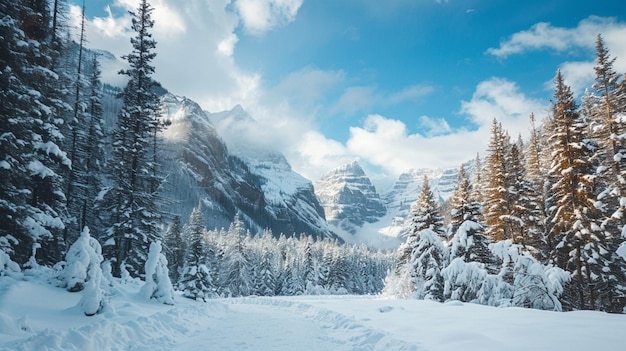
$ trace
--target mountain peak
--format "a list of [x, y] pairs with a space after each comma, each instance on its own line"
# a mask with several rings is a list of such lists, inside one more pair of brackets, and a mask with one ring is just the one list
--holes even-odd
[[348, 164], [341, 166], [323, 175], [319, 181], [314, 184], [315, 192], [324, 208], [328, 223], [336, 226], [349, 233], [354, 235], [359, 227], [366, 222], [371, 223], [377, 221], [385, 214], [386, 210], [375, 188], [356, 160]]

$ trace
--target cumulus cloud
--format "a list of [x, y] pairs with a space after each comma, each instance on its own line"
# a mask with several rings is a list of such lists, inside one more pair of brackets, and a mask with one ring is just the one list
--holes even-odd
[[427, 116], [420, 116], [418, 120], [419, 126], [426, 131], [425, 135], [429, 137], [451, 133], [452, 129], [446, 120], [442, 118], [434, 118]]
[[[487, 53], [502, 58], [531, 51], [547, 50], [559, 52], [568, 52], [581, 49], [589, 60], [581, 61], [565, 62], [559, 67], [563, 74], [566, 84], [570, 85], [575, 93], [582, 94], [584, 89], [592, 83], [595, 76], [593, 69], [596, 38], [598, 34], [602, 35], [606, 47], [610, 50], [612, 57], [617, 57], [614, 67], [617, 71], [626, 71], [626, 41], [622, 38], [626, 38], [626, 23], [619, 22], [614, 18], [591, 16], [580, 21], [575, 28], [556, 27], [548, 23], [542, 22], [534, 25], [529, 29], [514, 34], [508, 39], [501, 42], [499, 47], [487, 49]], [[548, 88], [553, 88], [553, 82], [549, 81], [544, 85]]]
[[489, 126], [492, 120], [495, 118], [502, 122], [503, 126], [513, 135], [520, 133], [525, 136], [528, 128], [528, 117], [533, 112], [538, 118], [542, 118], [547, 113], [548, 105], [544, 101], [532, 99], [524, 95], [514, 82], [501, 78], [494, 77], [479, 83], [470, 101], [461, 101], [461, 112], [469, 117], [473, 123], [480, 127]]
[[389, 106], [411, 101], [416, 101], [433, 92], [434, 88], [428, 85], [413, 85], [405, 88], [399, 91], [389, 93], [389, 92], [380, 91], [376, 86], [368, 85], [370, 86], [355, 86], [347, 87], [338, 100], [331, 107], [330, 112], [334, 114], [346, 114], [350, 115], [362, 112], [368, 113], [374, 107]]
[[299, 9], [302, 4], [302, 0], [236, 0], [234, 6], [239, 14], [244, 27], [250, 34], [260, 35], [277, 26], [285, 25], [291, 22], [295, 19]]
[[[417, 133], [411, 134], [404, 122], [378, 115], [370, 115], [362, 127], [350, 127], [351, 136], [347, 143], [347, 149], [353, 154], [362, 159], [366, 159], [370, 163], [381, 168], [387, 174], [396, 177], [403, 172], [416, 167], [455, 167], [471, 158], [474, 153], [483, 151], [484, 147], [483, 139], [485, 130], [481, 129], [471, 131], [463, 129], [444, 135], [438, 135], [430, 137], [421, 135]], [[476, 149], [469, 151], [468, 145]]]
[[505, 58], [510, 55], [523, 53], [528, 51], [545, 50], [549, 49], [561, 52], [577, 48], [594, 48], [596, 36], [602, 34], [609, 47], [616, 46], [622, 50], [626, 49], [623, 39], [626, 35], [626, 24], [617, 22], [615, 18], [608, 18], [595, 16], [591, 16], [580, 21], [577, 27], [573, 28], [555, 27], [549, 23], [543, 22], [533, 25], [529, 30], [521, 31], [512, 35], [509, 39], [501, 42], [499, 48], [491, 48], [487, 50], [488, 53], [495, 56]]

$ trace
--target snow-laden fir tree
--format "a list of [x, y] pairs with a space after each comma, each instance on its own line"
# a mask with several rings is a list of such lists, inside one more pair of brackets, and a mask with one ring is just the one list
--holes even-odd
[[83, 290], [87, 282], [92, 278], [89, 272], [96, 269], [94, 266], [98, 266], [98, 270], [103, 260], [101, 246], [97, 240], [91, 236], [89, 228], [85, 227], [79, 237], [70, 247], [65, 258], [65, 266], [59, 277], [62, 286], [71, 292], [75, 292]]
[[210, 269], [207, 265], [206, 260], [206, 252], [205, 241], [203, 236], [202, 215], [201, 205], [199, 204], [192, 212], [185, 230], [185, 236], [188, 241], [184, 265], [177, 284], [179, 289], [183, 291], [183, 296], [196, 300], [206, 301], [207, 298], [211, 298], [215, 296], [215, 288]]
[[556, 86], [552, 108], [553, 128], [549, 141], [553, 160], [549, 174], [551, 186], [549, 190], [549, 220], [553, 226], [549, 234], [554, 262], [560, 267], [571, 273], [573, 277], [564, 297], [569, 308], [584, 309], [595, 309], [597, 305], [597, 288], [607, 276], [607, 234], [601, 226], [601, 213], [596, 206], [595, 193], [596, 180], [594, 163], [592, 158], [595, 147], [587, 134], [589, 130], [586, 120], [579, 112], [571, 88], [564, 83], [562, 75], [558, 70], [556, 80]]
[[260, 263], [257, 270], [257, 274], [255, 276], [255, 287], [254, 289], [256, 293], [261, 296], [274, 296], [276, 288], [276, 284], [274, 274], [275, 269], [272, 265], [274, 260], [273, 259], [273, 255], [268, 247], [263, 248], [263, 252]]
[[510, 144], [508, 135], [503, 129], [500, 123], [494, 118], [491, 129], [491, 136], [482, 172], [482, 178], [483, 212], [486, 229], [486, 234], [492, 241], [499, 241], [504, 239], [513, 237], [510, 220], [511, 211], [509, 201], [511, 197], [509, 193], [510, 188], [506, 181], [509, 180], [507, 172], [507, 155]]
[[535, 255], [543, 262], [547, 261], [547, 250], [545, 234], [547, 232], [546, 221], [546, 204], [544, 199], [546, 176], [546, 167], [545, 162], [547, 158], [543, 156], [545, 153], [544, 139], [536, 125], [534, 114], [530, 114], [530, 138], [526, 145], [524, 152], [524, 165], [525, 173], [523, 179], [527, 186], [527, 190], [525, 194], [527, 197], [527, 212], [525, 216], [525, 224], [527, 236], [524, 244], [532, 247], [536, 250]]
[[174, 290], [169, 275], [167, 264], [167, 260], [161, 252], [162, 249], [160, 241], [151, 243], [149, 253], [145, 265], [145, 285], [140, 289], [140, 294], [149, 299], [154, 299], [164, 304], [170, 305], [174, 305]]
[[65, 269], [62, 273], [62, 276], [67, 285], [66, 288], [69, 291], [84, 291], [78, 305], [85, 315], [92, 316], [103, 311], [106, 305], [106, 297], [105, 292], [102, 286], [107, 284], [101, 266], [103, 259], [101, 246], [97, 240], [91, 237], [89, 228], [85, 227], [80, 236], [70, 248], [66, 258], [67, 261]]
[[64, 244], [61, 237], [65, 216], [65, 197], [61, 188], [60, 171], [71, 165], [59, 143], [63, 137], [58, 128], [61, 121], [56, 114], [61, 103], [53, 87], [58, 76], [52, 69], [52, 60], [55, 53], [49, 45], [50, 35], [49, 19], [47, 2], [43, 0], [23, 2], [1, 0], [0, 11], [3, 15], [0, 21], [0, 36], [2, 40], [0, 47], [0, 137], [0, 170], [3, 183], [0, 189], [0, 247], [7, 251], [16, 262], [23, 264], [41, 244], [49, 250], [39, 250], [38, 255], [40, 262], [51, 265], [59, 260]]
[[583, 107], [582, 112], [591, 122], [592, 135], [598, 146], [593, 156], [597, 164], [596, 201], [595, 205], [602, 213], [602, 228], [606, 231], [605, 243], [601, 246], [608, 251], [604, 260], [608, 261], [603, 269], [612, 274], [605, 274], [601, 282], [596, 283], [598, 304], [603, 309], [610, 311], [621, 311], [626, 304], [626, 262], [617, 255], [617, 250], [626, 240], [621, 234], [626, 223], [626, 140], [626, 121], [626, 80], [613, 69], [615, 58], [611, 58], [602, 38], [599, 34], [596, 41], [596, 64], [594, 68], [596, 77], [591, 94], [587, 93], [583, 100]]
[[123, 262], [133, 276], [141, 276], [143, 272], [142, 267], [147, 255], [149, 243], [157, 239], [159, 231], [159, 220], [161, 216], [158, 211], [154, 172], [154, 153], [153, 136], [157, 127], [157, 97], [153, 90], [156, 83], [153, 79], [154, 68], [151, 63], [156, 55], [154, 51], [156, 44], [150, 32], [155, 22], [151, 19], [153, 8], [146, 0], [141, 0], [136, 12], [132, 13], [132, 29], [136, 34], [131, 40], [133, 51], [124, 57], [129, 63], [129, 69], [121, 71], [130, 78], [121, 95], [123, 105], [118, 117], [118, 122], [113, 134], [113, 151], [110, 163], [111, 167], [109, 174], [113, 185], [106, 195], [107, 211], [110, 215], [108, 227], [103, 239], [108, 256], [113, 257], [114, 274], [119, 274], [119, 267]]
[[411, 206], [410, 214], [411, 222], [411, 228], [404, 243], [400, 245], [397, 251], [398, 256], [397, 269], [409, 263], [411, 259], [411, 254], [418, 240], [418, 233], [425, 229], [429, 229], [436, 233], [443, 238], [444, 237], [443, 218], [439, 211], [439, 207], [430, 187], [427, 176], [424, 176], [421, 189], [417, 200]]
[[222, 277], [221, 281], [226, 283], [226, 290], [229, 295], [234, 297], [239, 296], [248, 296], [254, 287], [254, 280], [252, 272], [252, 267], [249, 260], [249, 253], [243, 238], [240, 234], [241, 230], [238, 225], [232, 225], [227, 237], [231, 241], [225, 253], [224, 260], [221, 266], [221, 273]]
[[398, 249], [398, 260], [394, 274], [398, 276], [409, 275], [411, 281], [410, 286], [411, 293], [420, 298], [428, 297], [433, 299], [443, 301], [443, 282], [440, 272], [446, 264], [447, 254], [442, 243], [444, 236], [443, 219], [439, 211], [439, 207], [429, 186], [428, 178], [424, 176], [421, 190], [417, 200], [411, 207], [411, 213], [412, 225], [406, 240]]
[[429, 229], [424, 229], [417, 233], [418, 238], [411, 252], [411, 257], [408, 266], [411, 273], [412, 288], [414, 297], [420, 299], [427, 299], [444, 302], [444, 280], [441, 272], [447, 262], [447, 251], [443, 245], [440, 235]]
[[603, 188], [599, 197], [609, 222], [617, 222], [611, 225], [615, 228], [621, 228], [626, 222], [626, 214], [623, 213], [626, 202], [622, 203], [621, 199], [626, 197], [626, 150], [625, 141], [626, 123], [623, 119], [626, 114], [626, 93], [621, 84], [623, 77], [614, 70], [614, 65], [616, 58], [611, 58], [602, 38], [599, 34], [596, 41], [596, 49], [595, 82], [593, 86], [592, 95], [587, 97], [588, 112], [592, 125], [593, 136], [598, 143], [599, 148], [596, 154], [600, 162], [600, 181]]
[[186, 243], [183, 238], [182, 231], [180, 224], [180, 217], [177, 215], [165, 234], [165, 246], [166, 256], [168, 263], [168, 269], [172, 281], [178, 282], [180, 275], [180, 271], [182, 270], [185, 258], [186, 247]]

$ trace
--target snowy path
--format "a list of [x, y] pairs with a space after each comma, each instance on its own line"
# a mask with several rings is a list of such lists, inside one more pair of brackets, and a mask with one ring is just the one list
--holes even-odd
[[385, 333], [364, 326], [353, 319], [329, 310], [294, 301], [287, 298], [239, 298], [218, 300], [227, 307], [227, 312], [220, 317], [211, 319], [205, 329], [191, 336], [184, 342], [176, 346], [176, 350], [200, 350], [211, 349], [244, 351], [249, 350], [261, 351], [268, 350], [346, 351], [395, 350], [418, 350], [417, 346], [391, 338]]
[[579, 351], [624, 349], [623, 331], [626, 324], [626, 316], [588, 311], [560, 313], [514, 308], [497, 308], [454, 302], [441, 304], [430, 301], [386, 299], [368, 296], [332, 296], [256, 297], [210, 300], [205, 303], [193, 301], [178, 295], [174, 307], [143, 299], [137, 292], [141, 286], [135, 283], [117, 285], [118, 291], [111, 299], [111, 309], [94, 317], [86, 317], [76, 306], [81, 294], [67, 292], [43, 282], [31, 281], [12, 281], [6, 277], [0, 277], [0, 350], [22, 351], [158, 350], [193, 351], [199, 350], [276, 351], [298, 350], [305, 351], [331, 350], [336, 351], [443, 351], [470, 350], [493, 351], [560, 350]]
[[348, 345], [331, 340], [327, 336], [328, 332], [311, 321], [285, 311], [273, 309], [269, 306], [257, 305], [231, 305], [227, 314], [216, 319], [211, 320], [207, 329], [201, 331], [190, 337], [187, 341], [176, 346], [178, 350], [221, 350], [225, 351], [234, 350], [240, 351], [253, 350], [257, 351], [270, 350], [353, 350]]

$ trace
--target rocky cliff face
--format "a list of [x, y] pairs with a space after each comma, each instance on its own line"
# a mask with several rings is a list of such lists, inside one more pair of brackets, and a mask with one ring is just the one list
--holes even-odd
[[[166, 175], [165, 196], [169, 204], [166, 209], [173, 214], [180, 214], [185, 221], [191, 211], [199, 202], [203, 203], [205, 224], [210, 228], [228, 227], [236, 213], [240, 212], [248, 227], [254, 232], [269, 228], [276, 235], [283, 233], [287, 235], [306, 233], [319, 238], [337, 238], [325, 223], [323, 210], [313, 192], [312, 183], [294, 172], [281, 154], [260, 154], [252, 160], [231, 154], [211, 121], [211, 115], [201, 109], [199, 105], [188, 99], [167, 94], [161, 98], [163, 109], [162, 119], [170, 125], [162, 132], [163, 141], [162, 170]], [[235, 113], [240, 113], [241, 107]]]
[[358, 163], [355, 161], [349, 164], [339, 167], [325, 174], [314, 184], [315, 192], [324, 208], [327, 222], [336, 226], [354, 235], [364, 223], [372, 223], [377, 221], [387, 212], [375, 188]]

